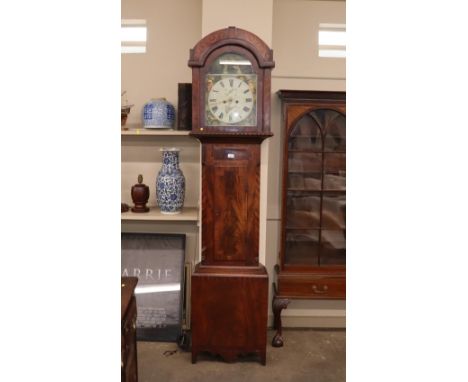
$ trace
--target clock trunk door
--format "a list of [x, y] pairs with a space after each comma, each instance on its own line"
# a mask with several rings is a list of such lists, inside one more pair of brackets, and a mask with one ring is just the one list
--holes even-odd
[[211, 264], [228, 265], [258, 265], [258, 221], [259, 195], [258, 191], [260, 150], [258, 145], [232, 144], [204, 144], [205, 165], [204, 166], [203, 209], [205, 216], [203, 220], [203, 261], [205, 265]]
[[247, 186], [248, 174], [248, 169], [245, 167], [216, 167], [214, 170], [214, 208], [215, 212], [214, 231], [214, 261], [221, 261], [228, 260], [238, 262], [245, 262], [248, 250], [245, 238], [247, 235], [245, 222], [247, 221], [248, 215], [248, 190]]

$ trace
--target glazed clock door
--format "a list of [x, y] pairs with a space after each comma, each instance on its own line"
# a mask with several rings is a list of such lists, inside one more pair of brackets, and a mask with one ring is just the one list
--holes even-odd
[[346, 197], [345, 184], [346, 164], [345, 115], [337, 110], [318, 108], [307, 113], [288, 127], [287, 154], [288, 152], [286, 174], [285, 208], [286, 214], [283, 245], [283, 267], [313, 267], [344, 266], [346, 262]]
[[252, 62], [243, 55], [236, 53], [224, 53], [215, 59], [208, 69], [208, 73], [205, 76], [205, 122], [206, 126], [253, 126], [257, 124], [257, 75], [254, 71]]

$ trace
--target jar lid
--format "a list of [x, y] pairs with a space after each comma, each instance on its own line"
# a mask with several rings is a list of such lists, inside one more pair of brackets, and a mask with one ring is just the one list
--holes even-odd
[[142, 187], [147, 188], [148, 186], [144, 184], [143, 183], [143, 177], [140, 173], [138, 176], [138, 183], [133, 186], [134, 187]]

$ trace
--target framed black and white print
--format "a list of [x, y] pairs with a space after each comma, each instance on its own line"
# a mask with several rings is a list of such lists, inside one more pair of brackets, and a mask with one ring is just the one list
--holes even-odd
[[181, 234], [121, 233], [121, 270], [122, 276], [131, 276], [138, 277], [138, 283], [135, 292], [137, 304], [137, 339], [145, 341], [165, 341], [169, 342], [176, 341], [181, 332], [184, 277], [185, 249], [185, 235]]

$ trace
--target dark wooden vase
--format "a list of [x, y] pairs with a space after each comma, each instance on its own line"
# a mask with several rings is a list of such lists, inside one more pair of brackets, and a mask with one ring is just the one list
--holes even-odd
[[143, 179], [142, 175], [138, 175], [138, 184], [132, 185], [131, 194], [132, 200], [135, 205], [131, 208], [132, 212], [141, 213], [150, 211], [146, 205], [148, 201], [150, 192], [148, 186], [142, 183]]

